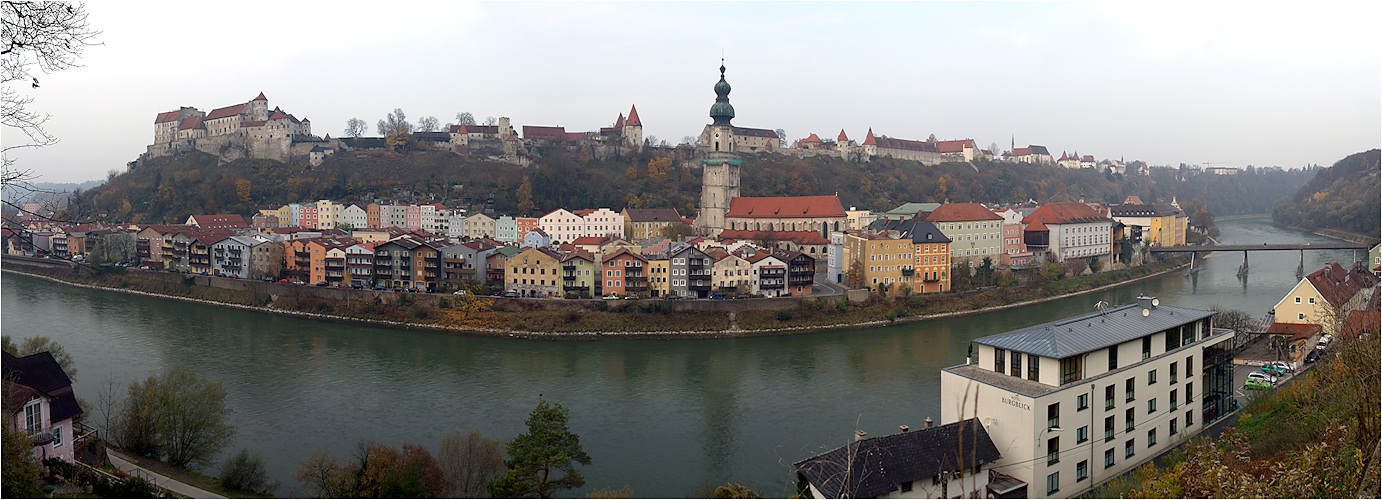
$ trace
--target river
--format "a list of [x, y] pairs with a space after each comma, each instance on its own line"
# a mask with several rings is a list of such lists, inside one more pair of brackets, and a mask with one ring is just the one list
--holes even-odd
[[[78, 363], [76, 393], [87, 402], [91, 422], [100, 423], [96, 396], [108, 380], [123, 386], [181, 363], [224, 386], [238, 433], [234, 447], [263, 452], [281, 495], [295, 494], [295, 465], [316, 448], [343, 457], [361, 440], [422, 443], [434, 450], [445, 431], [474, 429], [506, 439], [524, 431], [523, 421], [541, 396], [571, 408], [570, 426], [594, 462], [581, 468], [588, 485], [561, 495], [576, 498], [597, 488], [630, 486], [635, 496], [682, 498], [697, 484], [740, 482], [771, 498], [795, 493], [790, 463], [845, 443], [857, 427], [874, 435], [896, 432], [899, 424], [919, 428], [926, 417], [939, 420], [939, 369], [963, 362], [971, 339], [1091, 311], [1096, 300], [1124, 305], [1140, 294], [1151, 294], [1172, 305], [1205, 309], [1215, 304], [1261, 316], [1296, 282], [1297, 252], [1256, 252], [1246, 281], [1235, 277], [1242, 253], [1221, 253], [1203, 261], [1202, 271], [1190, 279], [1177, 272], [1101, 292], [988, 314], [886, 327], [757, 338], [704, 340], [609, 339], [587, 342], [500, 339], [326, 322], [66, 286], [14, 274], [3, 274], [3, 333], [16, 339], [43, 334], [64, 345]], [[1324, 237], [1274, 226], [1267, 217], [1221, 221], [1221, 243], [1240, 244], [1331, 241]], [[1312, 251], [1305, 254], [1307, 273], [1330, 261], [1351, 262], [1351, 251]]]

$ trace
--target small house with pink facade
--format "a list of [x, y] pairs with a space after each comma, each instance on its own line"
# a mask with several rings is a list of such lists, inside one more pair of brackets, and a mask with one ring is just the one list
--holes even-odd
[[9, 428], [26, 436], [32, 441], [34, 456], [39, 459], [56, 458], [73, 463], [77, 445], [94, 435], [93, 430], [72, 420], [83, 414], [73, 392], [72, 382], [50, 353], [42, 352], [22, 357], [5, 352], [3, 356], [3, 402], [7, 415]]

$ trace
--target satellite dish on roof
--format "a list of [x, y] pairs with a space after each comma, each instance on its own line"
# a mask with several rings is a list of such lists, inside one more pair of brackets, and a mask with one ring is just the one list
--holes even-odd
[[1157, 298], [1153, 298], [1151, 302], [1153, 306], [1159, 306], [1159, 299]]
[[1147, 317], [1149, 316], [1150, 312], [1151, 311], [1147, 309], [1143, 309], [1142, 312], [1142, 316]]

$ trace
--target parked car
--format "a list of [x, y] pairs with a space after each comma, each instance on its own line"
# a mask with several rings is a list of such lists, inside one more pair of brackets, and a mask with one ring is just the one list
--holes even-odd
[[520, 295], [518, 295], [518, 291], [515, 289], [511, 289], [507, 291], [506, 291], [503, 296], [507, 298], [516, 298]]
[[396, 293], [400, 293], [404, 292], [404, 289], [400, 287], [395, 287], [391, 290]]
[[330, 286], [329, 285], [329, 283], [324, 281], [322, 282], [316, 283], [315, 286], [322, 287]]
[[464, 296], [469, 294], [466, 290], [458, 290], [454, 292], [453, 293], [453, 294], [459, 296]]
[[299, 280], [297, 281], [291, 282], [296, 285], [306, 285], [306, 282]]
[[1275, 384], [1278, 380], [1276, 376], [1271, 375], [1261, 372], [1253, 372], [1248, 374], [1247, 379], [1258, 379], [1263, 380], [1272, 384]]
[[1294, 365], [1291, 364], [1284, 361], [1275, 361], [1268, 364], [1270, 365], [1278, 367], [1288, 373], [1293, 373], [1296, 371]]
[[624, 297], [625, 300], [637, 300], [641, 298], [636, 294], [629, 294]]
[[1249, 378], [1244, 382], [1243, 387], [1248, 389], [1263, 390], [1273, 388], [1272, 384], [1260, 379]]
[[289, 280], [285, 278], [286, 279], [281, 279], [276, 282], [280, 283], [284, 283], [282, 284], [290, 283], [290, 281]]
[[1307, 363], [1314, 363], [1318, 361], [1320, 357], [1320, 351], [1316, 350], [1308, 353], [1304, 360]]
[[738, 294], [740, 295], [735, 295], [732, 299], [737, 300], [747, 299], [749, 295], [745, 294]]
[[611, 294], [606, 295], [602, 298], [605, 300], [618, 300], [619, 296], [616, 294], [611, 293]]
[[715, 300], [724, 300], [728, 298], [726, 294], [724, 293], [715, 293], [711, 295], [710, 299]]
[[149, 266], [145, 265], [146, 266], [140, 266], [140, 269], [143, 270], [151, 270], [153, 269]]
[[1273, 364], [1269, 364], [1262, 367], [1261, 370], [1264, 373], [1278, 376], [1287, 374], [1288, 370], [1279, 365]]
[[375, 286], [371, 288], [373, 289], [371, 290], [378, 291], [383, 291], [387, 290], [387, 288], [383, 286]]

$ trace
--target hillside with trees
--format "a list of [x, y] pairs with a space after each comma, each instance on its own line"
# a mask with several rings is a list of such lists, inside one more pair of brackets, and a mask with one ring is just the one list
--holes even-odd
[[[135, 170], [112, 177], [103, 185], [72, 196], [68, 218], [176, 224], [192, 214], [233, 213], [252, 216], [259, 206], [330, 199], [340, 202], [365, 202], [381, 199], [410, 203], [439, 203], [475, 211], [491, 204], [496, 213], [537, 216], [556, 208], [673, 207], [690, 218], [699, 203], [701, 170], [691, 147], [650, 148], [609, 160], [593, 159], [582, 151], [539, 150], [542, 157], [526, 167], [435, 151], [385, 152], [380, 150], [345, 152], [316, 167], [247, 158], [222, 164], [215, 156], [198, 153], [152, 159]], [[748, 196], [839, 195], [843, 205], [884, 211], [906, 202], [1020, 202], [1083, 201], [1113, 204], [1135, 195], [1148, 202], [1205, 200], [1208, 210], [1218, 216], [1269, 212], [1273, 203], [1295, 191], [1310, 175], [1299, 170], [1257, 169], [1233, 176], [1209, 175], [1185, 168], [1151, 168], [1151, 175], [1125, 175], [1091, 169], [1075, 170], [1055, 166], [996, 162], [954, 163], [928, 167], [914, 161], [880, 158], [863, 163], [827, 158], [799, 158], [767, 153], [743, 158], [742, 194]]]
[[1314, 230], [1323, 229], [1332, 229], [1370, 237], [1375, 240], [1382, 223], [1382, 179], [1379, 175], [1379, 149], [1373, 149], [1351, 155], [1337, 162], [1331, 167], [1319, 170], [1316, 175], [1290, 197], [1279, 202], [1272, 211], [1274, 222], [1283, 225]]

